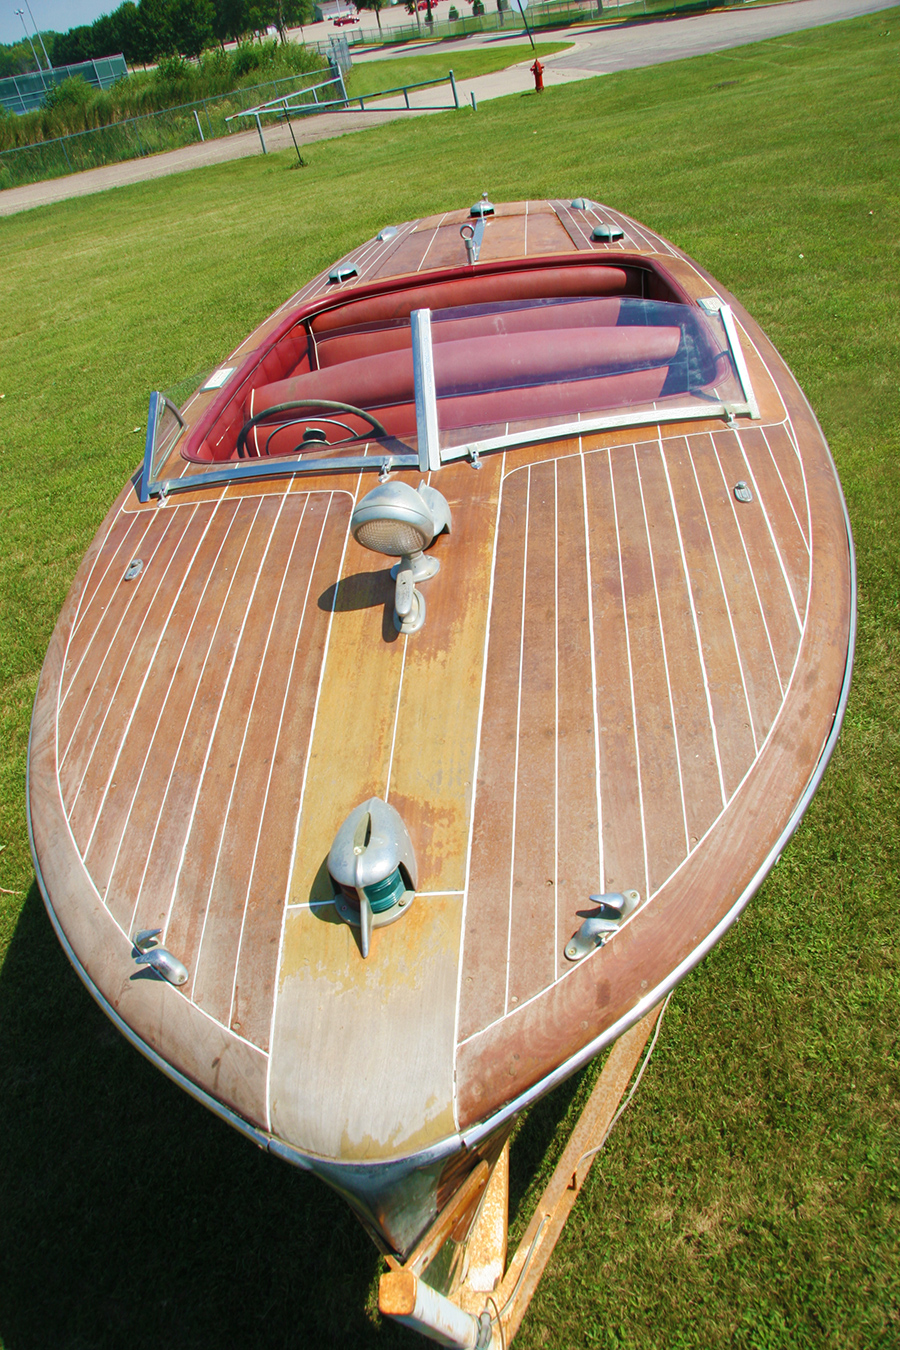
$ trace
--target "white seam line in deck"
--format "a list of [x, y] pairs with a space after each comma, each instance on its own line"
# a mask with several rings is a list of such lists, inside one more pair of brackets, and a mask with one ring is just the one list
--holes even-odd
[[350, 536], [350, 518], [363, 482], [363, 470], [357, 474], [356, 488], [352, 496], [351, 513], [348, 514], [341, 554], [335, 573], [336, 577], [320, 665], [318, 682], [309, 732], [294, 829], [291, 853], [285, 886], [276, 965], [276, 981], [272, 1002], [268, 1038], [269, 1051], [266, 1076], [264, 1105], [267, 1129], [271, 1129], [271, 1067], [278, 1002], [278, 980], [283, 958], [286, 924], [289, 908], [309, 908], [308, 901], [296, 907], [290, 905], [291, 886], [296, 859], [299, 831], [308, 779], [309, 767], [326, 667], [330, 650], [330, 643], [337, 600]]
[[[195, 953], [191, 977], [191, 1002], [194, 1003], [193, 992], [197, 985], [197, 976], [201, 966], [204, 940], [214, 888], [227, 831], [228, 820], [236, 789], [253, 710], [274, 625], [278, 602], [276, 598], [271, 614], [249, 704], [244, 716], [244, 725], [227, 801], [219, 819], [219, 838], [206, 892], [203, 921]], [[253, 606], [259, 582], [265, 570], [268, 557], [289, 492], [289, 488], [283, 493], [263, 551], [248, 601], [223, 692], [223, 696], [209, 740], [176, 876], [173, 898], [177, 890], [195, 820], [197, 803], [202, 792], [209, 759], [217, 736], [221, 712], [239, 656], [250, 612]], [[285, 565], [279, 589], [279, 599], [288, 573]], [[298, 522], [294, 538], [299, 528]]]
[[638, 795], [638, 802], [643, 850], [644, 872], [644, 895], [649, 894], [649, 862], [646, 821], [644, 808], [640, 741], [634, 673], [629, 626], [628, 608], [615, 484], [611, 451], [609, 457], [609, 470], [618, 558], [620, 587], [628, 669]]
[[[197, 556], [218, 510], [218, 500], [213, 508], [197, 542], [189, 562], [183, 570], [182, 578], [160, 630], [151, 655], [146, 664], [145, 671], [120, 738], [95, 815], [94, 821], [82, 856], [86, 858], [89, 851], [113, 781], [123, 750], [152, 671], [161, 644], [168, 630], [173, 614], [195, 565]], [[203, 508], [199, 504], [195, 516]], [[99, 733], [95, 747], [99, 741]]]
[[[261, 498], [256, 504], [256, 509], [245, 539], [241, 549], [218, 616], [186, 716], [177, 748], [171, 762], [168, 779], [161, 800], [141, 879], [136, 892], [133, 914], [133, 923], [140, 903], [147, 872], [155, 843], [160, 823], [164, 814], [169, 792], [184, 740], [191, 722], [191, 717], [194, 706], [202, 688], [206, 667], [217, 636], [223, 615], [227, 607], [232, 587], [239, 572], [242, 558], [253, 531], [253, 527], [261, 505]], [[167, 927], [171, 909], [171, 896], [163, 929]], [[239, 514], [239, 507], [234, 518]]]
[[[193, 522], [198, 508], [196, 504], [192, 503], [187, 506], [188, 519], [161, 575], [154, 578], [155, 590], [146, 607], [126, 655], [119, 661], [118, 674], [114, 687], [105, 700], [105, 707], [78, 784], [73, 793], [67, 815], [71, 819], [95, 755], [101, 743], [106, 724], [114, 705], [123, 681], [134, 656], [135, 649], [148, 623], [153, 607], [157, 600], [164, 581]], [[158, 637], [146, 666], [140, 687], [141, 691], [147, 680], [160, 639]], [[86, 855], [96, 824], [96, 816], [82, 856]], [[163, 632], [171, 614], [173, 601], [163, 623]], [[127, 720], [126, 733], [134, 714], [134, 704]], [[106, 668], [110, 656], [108, 652], [99, 670]], [[117, 760], [121, 745], [121, 739], [116, 754]], [[106, 780], [108, 788], [111, 777]], [[107, 788], [102, 794], [105, 799]]]
[[[98, 547], [82, 589], [71, 625], [66, 647], [67, 652], [84, 615], [108, 571], [112, 561], [122, 548], [140, 516], [132, 515], [130, 519], [123, 507], [110, 523], [104, 536]], [[117, 526], [123, 521], [127, 521], [122, 538], [116, 546], [107, 565], [103, 569], [103, 574], [86, 602], [86, 597], [94, 575], [98, 569], [105, 547]]]
[[560, 569], [559, 536], [558, 460], [553, 461], [554, 484], [554, 634], [555, 649], [554, 680], [554, 838], [553, 861], [554, 913], [551, 983], [555, 982], [558, 975], [560, 943], [559, 886], [559, 800], [560, 794], [559, 761], [560, 710], [559, 687], [559, 573]]
[[[458, 966], [454, 1037], [454, 1047], [459, 1045], [459, 1027], [466, 939], [466, 922], [470, 884], [474, 826], [485, 699], [497, 552], [506, 473], [507, 451], [502, 451], [497, 500], [495, 509], [489, 586], [486, 606], [479, 702], [474, 752], [472, 764], [471, 799], [467, 829], [465, 870], [461, 922], [461, 940]], [[454, 1093], [453, 1100], [454, 1122], [458, 1128], [456, 1057], [454, 1053]]]
[[424, 267], [426, 259], [431, 249], [446, 218], [446, 211], [441, 217], [437, 225], [433, 227], [432, 236], [427, 245], [424, 253], [416, 269], [416, 273], [420, 272]]
[[[259, 811], [253, 854], [248, 871], [241, 922], [236, 949], [228, 1021], [230, 1027], [234, 1015], [237, 984], [249, 903], [275, 765], [291, 688], [291, 684], [316, 568], [334, 496], [333, 492], [328, 494], [328, 500], [322, 518], [313, 558], [309, 567], [306, 588], [285, 683], [279, 718], [271, 750], [268, 773]], [[307, 497], [291, 548], [285, 571], [287, 575], [313, 493], [309, 493]], [[280, 602], [281, 591], [275, 609]]]
[[[83, 603], [83, 596], [74, 621], [67, 650], [72, 641], [82, 626], [116, 560], [125, 548], [133, 531], [139, 537], [129, 545], [129, 551], [135, 547], [139, 548], [154, 520], [154, 515], [151, 511], [143, 514], [133, 514], [122, 538], [109, 559], [87, 603]], [[113, 530], [118, 520], [128, 520], [128, 514], [123, 507], [116, 521], [111, 525], [91, 570], [91, 578], [94, 573], [94, 568], [100, 560], [102, 549]], [[139, 528], [143, 523], [143, 531]]]
[[726, 794], [717, 732], [707, 669], [703, 654], [702, 644], [690, 572], [687, 561], [679, 516], [666, 457], [661, 426], [657, 430], [660, 454], [665, 474], [675, 527], [678, 539], [680, 557], [693, 626], [698, 657], [701, 669], [709, 723], [712, 734], [722, 805], [726, 805], [728, 799]]
[[[777, 460], [770, 443], [767, 431], [772, 429], [765, 426], [759, 426], [775, 471], [781, 483], [784, 494], [798, 527], [799, 531], [808, 555], [811, 550], [810, 539], [808, 533], [809, 522], [807, 518], [807, 529], [803, 526], [797, 513], [792, 496], [786, 485]], [[806, 477], [801, 461], [801, 477], [806, 490]], [[793, 447], [793, 441], [788, 432], [789, 439]]]
[[712, 435], [711, 439], [722, 479], [741, 542], [749, 577], [752, 583], [771, 658], [782, 701], [785, 693], [785, 686], [782, 680], [771, 634], [756, 576], [751, 562], [741, 521], [735, 503], [732, 486], [727, 479], [718, 449], [716, 435]]
[[[597, 820], [598, 878], [600, 893], [605, 892], [605, 852], [603, 838], [602, 797], [600, 745], [600, 718], [598, 705], [597, 662], [590, 535], [587, 498], [585, 453], [583, 447], [583, 439], [579, 438], [579, 453], [582, 483], [582, 493], [586, 587], [587, 592], [591, 675], [591, 695], [594, 759], [594, 780]], [[607, 461], [611, 452], [607, 450]]]
[[752, 483], [755, 494], [760, 506], [769, 536], [782, 574], [787, 592], [794, 614], [798, 629], [802, 632], [803, 624], [795, 598], [789, 574], [773, 530], [763, 495], [760, 490], [747, 453], [743, 441], [740, 428], [736, 428], [734, 433]]
[[[115, 587], [106, 605], [101, 606], [101, 615], [96, 621], [76, 667], [65, 681], [65, 692], [61, 680], [58, 701], [58, 714], [62, 710], [71, 692], [75, 680], [95, 640], [97, 632], [110, 601], [115, 592]], [[114, 563], [128, 542], [131, 531], [130, 526], [98, 582], [91, 598], [73, 629], [66, 650], [66, 659], [75, 637], [83, 625]], [[139, 538], [129, 546], [128, 552], [140, 547], [154, 522], [154, 516], [148, 513], [145, 527]], [[159, 539], [165, 536], [164, 529]], [[65, 676], [65, 664], [62, 675]]]
[[[804, 468], [803, 479], [807, 518], [809, 522], [809, 546], [806, 597], [801, 638], [806, 634], [812, 595], [813, 563], [813, 553], [814, 541], [812, 531], [812, 523], [809, 496], [809, 484]], [[800, 656], [800, 642], [796, 653], [795, 668]], [[850, 548], [852, 553], [852, 541], [850, 541]]]
[[[212, 564], [207, 571], [207, 576], [173, 669], [152, 733], [148, 741], [144, 758], [125, 817], [109, 874], [106, 891], [107, 895], [114, 890], [113, 883], [120, 853], [127, 834], [132, 812], [140, 791], [158, 733], [177, 675], [180, 664], [191, 638], [192, 632], [213, 576], [215, 568], [237, 513], [236, 509], [227, 526]], [[218, 512], [222, 499], [216, 502], [211, 520]], [[154, 839], [159, 821], [154, 829]]]
[[662, 652], [671, 726], [675, 749], [675, 757], [678, 777], [686, 850], [690, 850], [690, 838], [680, 746], [665, 631], [665, 627], [645, 495], [639, 460], [637, 442], [633, 447], [633, 453], [644, 522], [650, 568], [653, 585], [657, 617], [657, 625]]
[[395, 698], [395, 705], [388, 764], [385, 781], [385, 801], [390, 802], [390, 787], [394, 757], [405, 670], [405, 666], [408, 649], [409, 638], [406, 634], [403, 644], [399, 681]]
[[[754, 746], [754, 757], [758, 756], [759, 746], [745, 669], [726, 586], [712, 525], [698, 475], [691, 446], [692, 436], [686, 436], [686, 444], [687, 452], [705, 523], [726, 613], [733, 646], [739, 670], [745, 706]], [[702, 435], [712, 444], [712, 437], [707, 433]]]
[[[227, 1028], [217, 1019], [201, 1008], [196, 1005], [192, 1005], [192, 1010], [200, 1014], [208, 1021], [230, 1036], [246, 1045], [256, 1053], [268, 1059], [267, 1053], [254, 1043]], [[103, 898], [100, 894], [90, 874], [85, 870], [85, 880], [100, 904], [103, 905]], [[110, 914], [109, 919], [128, 942], [132, 943], [131, 931], [126, 931], [114, 916]], [[64, 820], [64, 827], [68, 832], [69, 841], [75, 850], [75, 842], [68, 821]]]
[[[173, 513], [168, 519], [152, 552], [144, 564], [144, 568], [133, 584], [133, 589], [120, 615], [114, 631], [110, 637], [105, 651], [102, 656], [90, 688], [84, 696], [82, 707], [62, 757], [58, 762], [58, 768], [62, 768], [91, 700], [95, 688], [124, 622], [141, 588], [141, 583], [146, 577], [148, 568], [167, 535], [172, 521], [176, 518]], [[88, 652], [92, 648], [98, 629], [95, 628], [79, 664], [79, 671]], [[73, 687], [71, 681], [68, 690], [60, 706], [61, 710]], [[119, 584], [126, 584], [124, 580]]]
[[526, 472], [526, 504], [522, 572], [522, 598], [520, 616], [520, 638], [513, 785], [510, 854], [510, 879], [509, 883], [506, 952], [506, 970], [504, 1012], [509, 1010], [509, 983], [512, 941], [514, 885], [516, 846], [517, 808], [522, 698], [522, 680], [524, 656], [525, 614], [527, 599], [527, 575], [530, 511], [531, 465]]

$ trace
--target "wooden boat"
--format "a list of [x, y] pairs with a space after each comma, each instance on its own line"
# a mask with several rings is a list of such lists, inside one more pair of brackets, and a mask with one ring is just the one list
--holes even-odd
[[269, 1151], [315, 1172], [345, 1196], [383, 1251], [404, 1257], [481, 1162], [493, 1165], [519, 1112], [654, 1008], [741, 914], [800, 820], [835, 744], [848, 692], [855, 616], [852, 542], [837, 474], [811, 409], [771, 343], [731, 296], [677, 248], [622, 214], [582, 199], [471, 208], [388, 228], [301, 289], [242, 344], [181, 409], [153, 394], [144, 463], [121, 492], [80, 568], [50, 644], [36, 699], [29, 757], [29, 809], [35, 864], [52, 922], [88, 989], [136, 1046], [198, 1098]]

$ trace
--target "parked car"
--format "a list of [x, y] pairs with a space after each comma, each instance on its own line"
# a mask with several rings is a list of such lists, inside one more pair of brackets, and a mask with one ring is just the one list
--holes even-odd
[[358, 15], [344, 14], [334, 18], [333, 22], [335, 26], [343, 26], [355, 24], [360, 22]]

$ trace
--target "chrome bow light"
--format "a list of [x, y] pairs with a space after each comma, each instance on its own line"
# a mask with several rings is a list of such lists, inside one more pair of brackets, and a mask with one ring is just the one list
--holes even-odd
[[394, 613], [395, 628], [402, 633], [413, 633], [423, 626], [425, 616], [425, 601], [415, 584], [436, 575], [440, 568], [439, 560], [424, 556], [424, 551], [442, 531], [450, 529], [451, 517], [448, 503], [439, 491], [423, 482], [417, 490], [399, 479], [381, 484], [368, 493], [356, 506], [351, 517], [351, 530], [357, 542], [373, 551], [401, 559], [390, 571], [396, 582]]
[[345, 820], [338, 831], [328, 856], [327, 869], [339, 893], [335, 902], [339, 913], [349, 924], [360, 927], [360, 945], [363, 958], [368, 957], [372, 928], [392, 923], [406, 912], [415, 896], [417, 865], [410, 836], [398, 811], [380, 798], [372, 798], [356, 807]]

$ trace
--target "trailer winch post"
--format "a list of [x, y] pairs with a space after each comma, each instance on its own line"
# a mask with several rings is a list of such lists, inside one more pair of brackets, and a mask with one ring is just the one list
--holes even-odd
[[[463, 1350], [482, 1350], [491, 1345], [510, 1346], [528, 1308], [594, 1160], [605, 1141], [662, 1009], [655, 1007], [615, 1042], [516, 1251], [506, 1266], [509, 1179], [508, 1140], [492, 1173], [483, 1160], [448, 1204], [404, 1266], [388, 1257], [391, 1269], [380, 1278], [379, 1310], [440, 1344]], [[466, 1240], [465, 1276], [448, 1297], [438, 1293], [421, 1278], [443, 1242], [477, 1201], [480, 1208]]]

